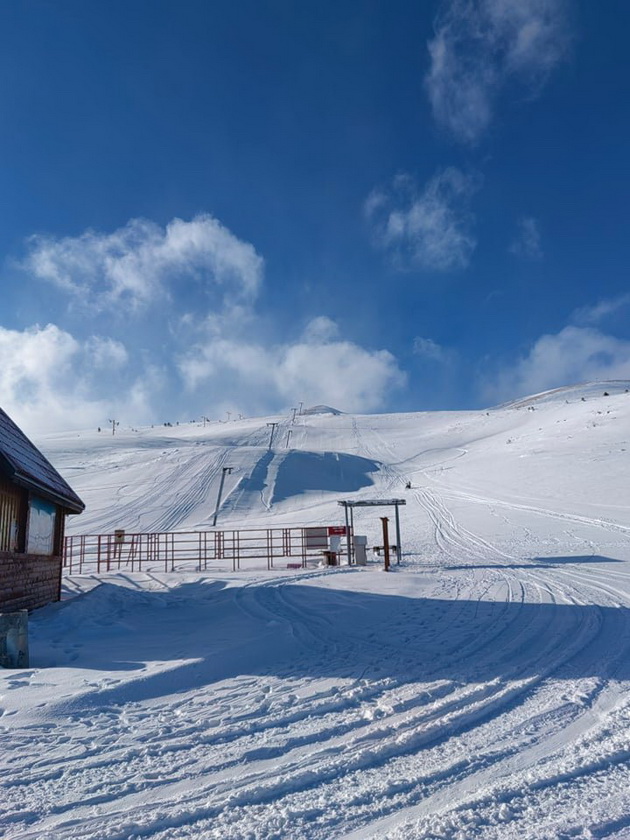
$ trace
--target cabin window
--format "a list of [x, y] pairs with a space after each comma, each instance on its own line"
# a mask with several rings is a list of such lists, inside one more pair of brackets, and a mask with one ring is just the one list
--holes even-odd
[[22, 492], [12, 484], [0, 479], [0, 551], [17, 551], [19, 547], [19, 527]]
[[27, 554], [53, 555], [56, 518], [56, 506], [37, 497], [31, 497], [29, 504], [29, 510], [27, 544]]

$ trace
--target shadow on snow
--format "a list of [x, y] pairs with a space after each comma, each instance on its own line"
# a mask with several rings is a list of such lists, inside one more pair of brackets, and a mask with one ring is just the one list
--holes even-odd
[[481, 564], [473, 563], [466, 565], [455, 565], [439, 567], [447, 571], [454, 571], [468, 569], [472, 566], [479, 569], [514, 569], [521, 568], [525, 569], [532, 568], [540, 568], [550, 569], [565, 564], [620, 563], [624, 561], [612, 558], [594, 555], [585, 555], [581, 556], [556, 556], [540, 558], [535, 558], [527, 562]]
[[[299, 583], [230, 588], [221, 582], [204, 579], [165, 591], [149, 592], [106, 583], [75, 599], [38, 611], [32, 618], [32, 664], [36, 667], [65, 666], [108, 671], [138, 671], [116, 687], [103, 687], [63, 704], [81, 709], [145, 700], [199, 688], [244, 674], [299, 679], [392, 680], [397, 683], [447, 681], [471, 683], [552, 675], [556, 678], [592, 677], [630, 679], [630, 610], [619, 607], [506, 600], [507, 588], [494, 600], [450, 600], [342, 590]], [[72, 642], [75, 652], [71, 661], [64, 652]], [[557, 558], [539, 558], [542, 567]], [[151, 663], [160, 663], [160, 670], [151, 673]], [[348, 570], [345, 574], [366, 574]]]
[[342, 493], [354, 492], [374, 483], [369, 474], [379, 471], [379, 464], [373, 460], [349, 454], [328, 452], [318, 453], [296, 451], [288, 453], [279, 466], [274, 487], [273, 503], [280, 502], [309, 490]]

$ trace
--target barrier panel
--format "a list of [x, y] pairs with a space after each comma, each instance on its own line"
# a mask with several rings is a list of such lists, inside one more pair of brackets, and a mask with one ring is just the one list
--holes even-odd
[[230, 571], [316, 566], [323, 560], [323, 552], [329, 550], [329, 527], [296, 527], [263, 529], [144, 533], [128, 533], [118, 530], [110, 534], [66, 536], [64, 543], [63, 568], [67, 575], [111, 572], [119, 570], [134, 571]]

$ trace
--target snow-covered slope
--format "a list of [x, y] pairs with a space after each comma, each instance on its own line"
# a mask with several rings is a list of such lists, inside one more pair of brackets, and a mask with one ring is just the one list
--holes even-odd
[[[104, 533], [120, 527], [130, 531], [190, 530], [210, 528], [223, 466], [233, 470], [225, 479], [220, 524], [226, 527], [249, 527], [339, 521], [338, 499], [404, 496], [409, 504], [403, 515], [407, 550], [435, 552], [435, 496], [447, 501], [463, 524], [473, 525], [485, 539], [497, 540], [505, 551], [515, 542], [521, 552], [531, 536], [534, 551], [541, 537], [552, 551], [557, 530], [563, 551], [569, 543], [578, 551], [581, 516], [588, 527], [611, 514], [616, 519], [619, 503], [625, 512], [625, 490], [630, 429], [630, 394], [623, 383], [599, 383], [560, 389], [487, 411], [358, 416], [326, 413], [289, 417], [258, 418], [233, 422], [121, 430], [115, 435], [95, 431], [47, 437], [37, 442], [88, 505], [84, 514], [69, 519], [69, 533]], [[358, 512], [358, 526], [377, 539], [382, 511]], [[545, 523], [528, 535], [520, 524], [524, 516]], [[569, 540], [562, 524], [567, 516], [576, 529]], [[601, 527], [599, 537], [605, 541], [620, 531]], [[438, 540], [446, 539], [447, 522], [442, 522]], [[270, 450], [270, 425], [277, 422]]]
[[[630, 499], [628, 489], [630, 438], [630, 385], [619, 381], [561, 389], [486, 411], [359, 416], [330, 412], [206, 424], [50, 436], [37, 442], [87, 504], [86, 513], [70, 522], [72, 532], [209, 528], [223, 467], [230, 466], [219, 522], [224, 528], [339, 522], [339, 498], [406, 498], [401, 514], [404, 563], [385, 576], [378, 567], [203, 575], [128, 574], [65, 581], [68, 600], [35, 613], [31, 620], [32, 668], [1, 674], [0, 824], [11, 838], [336, 838], [630, 838]], [[377, 542], [384, 509], [357, 508], [356, 529]]]

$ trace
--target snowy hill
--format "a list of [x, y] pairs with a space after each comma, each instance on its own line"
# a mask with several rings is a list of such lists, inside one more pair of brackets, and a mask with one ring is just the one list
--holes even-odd
[[[291, 417], [258, 418], [205, 425], [201, 423], [118, 431], [116, 435], [93, 431], [45, 437], [37, 442], [87, 504], [85, 514], [69, 519], [69, 533], [104, 533], [120, 527], [130, 531], [190, 530], [210, 528], [223, 467], [230, 465], [232, 473], [226, 476], [219, 524], [237, 528], [339, 521], [338, 499], [406, 496], [408, 506], [404, 514], [407, 550], [435, 556], [434, 495], [439, 494], [465, 523], [506, 551], [516, 542], [523, 552], [522, 515], [544, 517], [544, 538], [549, 541], [560, 527], [562, 551], [567, 550], [567, 536], [559, 525], [564, 517], [582, 517], [591, 528], [594, 519], [617, 518], [625, 487], [630, 429], [630, 383], [595, 383], [560, 389], [486, 411], [381, 415], [313, 414]], [[360, 513], [360, 525], [376, 539], [380, 520], [373, 514]], [[277, 422], [270, 450], [270, 426]], [[406, 482], [412, 481], [412, 491], [405, 491]], [[537, 527], [531, 536], [538, 545]], [[575, 551], [583, 545], [576, 537]], [[472, 545], [461, 545], [469, 553]]]
[[[567, 387], [484, 411], [360, 416], [326, 411], [232, 422], [51, 435], [36, 442], [88, 505], [85, 514], [70, 521], [72, 533], [209, 528], [223, 467], [229, 466], [219, 525], [232, 528], [340, 522], [339, 499], [406, 498], [401, 514], [404, 563], [385, 576], [376, 561], [367, 567], [223, 574], [125, 574], [66, 580], [67, 599], [31, 617], [32, 669], [0, 674], [2, 740], [0, 822], [9, 838], [284, 838], [312, 840], [382, 838], [630, 838], [630, 499], [628, 488], [630, 437], [630, 383], [616, 382]], [[378, 541], [382, 509], [357, 509], [356, 530]]]

